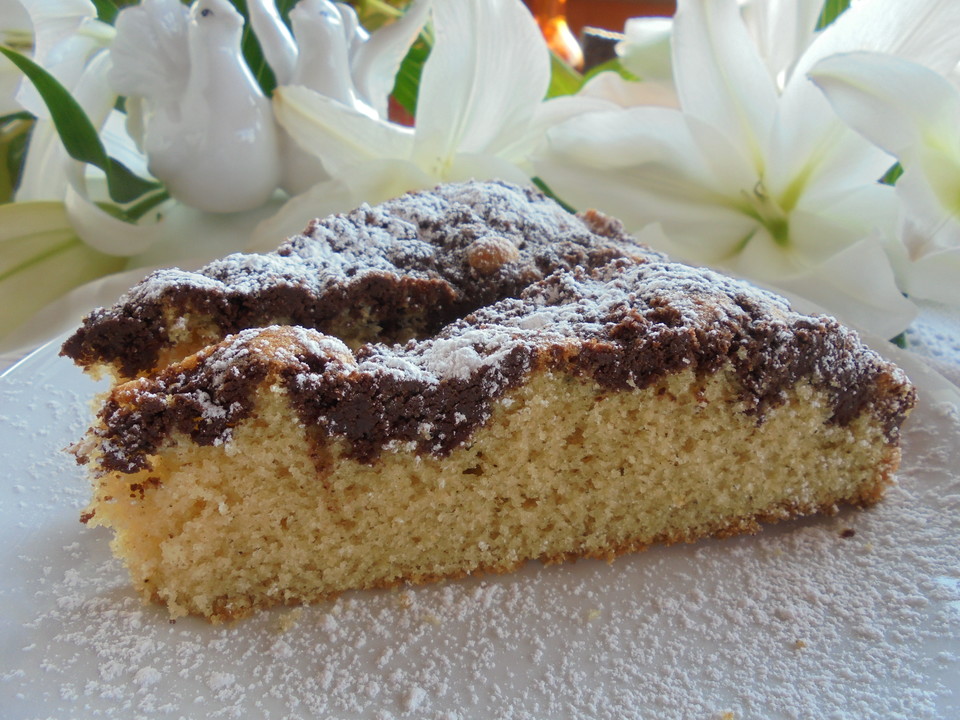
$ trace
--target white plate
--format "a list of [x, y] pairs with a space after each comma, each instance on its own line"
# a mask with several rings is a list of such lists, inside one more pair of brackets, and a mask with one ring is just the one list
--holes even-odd
[[107, 547], [109, 532], [84, 528], [77, 519], [87, 496], [87, 481], [61, 449], [80, 435], [87, 422], [87, 403], [96, 387], [61, 357], [53, 343], [0, 377], [0, 554], [0, 648], [0, 714], [5, 718], [393, 718], [629, 718], [960, 718], [960, 426], [952, 387], [907, 354], [896, 355], [923, 392], [921, 403], [906, 427], [901, 481], [876, 508], [773, 526], [758, 536], [659, 548], [606, 563], [590, 561], [546, 568], [535, 562], [517, 573], [394, 591], [354, 593], [307, 609], [281, 609], [221, 627], [186, 618], [171, 624], [161, 608], [141, 605]]

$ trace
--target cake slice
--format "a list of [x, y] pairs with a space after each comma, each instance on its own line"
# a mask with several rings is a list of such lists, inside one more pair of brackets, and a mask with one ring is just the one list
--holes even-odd
[[276, 604], [307, 604], [350, 589], [385, 587], [515, 568], [530, 560], [554, 562], [580, 557], [610, 558], [651, 545], [754, 532], [760, 523], [877, 502], [899, 464], [899, 428], [916, 399], [905, 376], [832, 319], [795, 314], [781, 298], [710, 272], [648, 256], [586, 268], [558, 269], [521, 291], [451, 322], [431, 336], [401, 344], [368, 343], [353, 349], [327, 333], [290, 325], [248, 329], [110, 392], [95, 424], [73, 451], [91, 470], [95, 494], [82, 519], [114, 530], [113, 551], [125, 561], [139, 594], [167, 606], [172, 616], [193, 613], [219, 622]]

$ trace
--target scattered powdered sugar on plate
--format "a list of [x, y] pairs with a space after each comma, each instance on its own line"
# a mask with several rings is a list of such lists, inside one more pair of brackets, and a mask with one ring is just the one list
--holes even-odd
[[885, 501], [875, 508], [769, 527], [760, 536], [659, 548], [606, 563], [591, 561], [548, 567], [533, 563], [516, 573], [389, 591], [352, 593], [312, 607], [280, 609], [218, 627], [189, 617], [171, 624], [162, 608], [141, 605], [107, 547], [110, 533], [77, 522], [88, 493], [82, 473], [61, 450], [83, 431], [92, 385], [51, 347], [0, 380], [0, 455], [10, 471], [0, 494], [3, 539], [0, 698], [3, 718], [438, 718], [727, 718], [948, 718], [960, 711], [960, 416], [956, 406], [925, 394], [904, 433], [904, 469]]

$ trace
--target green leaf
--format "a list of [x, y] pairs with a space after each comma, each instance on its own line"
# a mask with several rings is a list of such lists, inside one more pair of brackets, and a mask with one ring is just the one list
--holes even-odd
[[34, 116], [30, 113], [26, 111], [20, 111], [0, 116], [0, 126], [4, 125], [10, 122], [18, 120], [33, 120]]
[[574, 94], [579, 91], [585, 81], [581, 74], [551, 51], [551, 77], [546, 96], [548, 98]]
[[60, 82], [41, 67], [25, 56], [7, 48], [0, 47], [0, 52], [8, 58], [32, 81], [48, 108], [59, 136], [69, 155], [76, 160], [96, 166], [106, 173], [110, 197], [116, 202], [123, 203], [131, 202], [147, 192], [162, 187], [159, 183], [141, 178], [117, 161], [109, 158], [96, 130], [83, 109]]
[[153, 209], [170, 198], [169, 192], [162, 190], [154, 194], [146, 196], [136, 204], [123, 210], [121, 218], [129, 222], [136, 222], [143, 217]]
[[415, 117], [416, 111], [419, 85], [424, 65], [430, 54], [432, 43], [426, 34], [422, 33], [411, 47], [400, 66], [392, 93], [393, 98], [409, 113]]
[[575, 208], [565, 202], [553, 192], [551, 188], [539, 177], [533, 177], [532, 181], [536, 187], [548, 197], [552, 199], [560, 205], [565, 210], [569, 213], [574, 214], [578, 211]]
[[113, 25], [119, 12], [119, 6], [112, 0], [92, 0], [97, 12], [98, 20]]
[[108, 158], [108, 166], [105, 170], [107, 175], [108, 187], [111, 199], [119, 203], [128, 203], [136, 200], [146, 194], [163, 187], [162, 183], [146, 179], [137, 175], [119, 161], [113, 158]]
[[904, 169], [900, 163], [895, 163], [881, 179], [880, 182], [889, 185], [895, 185], [897, 181], [903, 173]]
[[817, 23], [816, 29], [820, 30], [828, 26], [845, 11], [850, 7], [850, 0], [826, 0]]
[[0, 203], [12, 201], [14, 191], [19, 178], [30, 130], [33, 125], [33, 117], [28, 113], [16, 113], [0, 118]]

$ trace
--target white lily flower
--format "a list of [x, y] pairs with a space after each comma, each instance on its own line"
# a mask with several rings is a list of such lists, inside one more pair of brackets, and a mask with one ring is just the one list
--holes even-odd
[[[616, 51], [622, 67], [638, 77], [640, 81], [623, 79], [619, 73], [603, 72], [591, 79], [577, 95], [607, 99], [623, 107], [646, 105], [675, 107], [679, 105], [674, 84], [672, 50], [673, 18], [659, 17], [635, 17], [627, 20], [624, 29], [624, 40], [617, 44]], [[791, 68], [816, 36], [815, 29], [824, 0], [738, 0], [741, 17], [753, 43], [778, 88], [782, 90]]]
[[[24, 54], [30, 54], [33, 47], [33, 32], [31, 18], [25, 7], [17, 0], [0, 0], [0, 44]], [[5, 57], [0, 56], [0, 116], [21, 111], [24, 107], [15, 99], [22, 77], [19, 69]]]
[[546, 128], [577, 112], [609, 103], [590, 103], [564, 98], [542, 103], [549, 83], [550, 65], [546, 44], [530, 13], [519, 0], [436, 0], [432, 5], [435, 42], [421, 77], [415, 126], [411, 128], [369, 116], [307, 88], [294, 86], [280, 87], [275, 94], [275, 112], [281, 124], [302, 147], [322, 159], [333, 180], [319, 184], [289, 202], [273, 220], [261, 226], [255, 234], [264, 247], [281, 235], [299, 230], [311, 218], [345, 210], [363, 202], [376, 203], [407, 191], [470, 178], [498, 178], [523, 183], [531, 181], [529, 159]]
[[839, 115], [857, 131], [898, 160], [905, 170], [895, 186], [903, 208], [901, 234], [908, 261], [900, 267], [906, 291], [913, 296], [950, 303], [960, 303], [960, 90], [941, 75], [925, 67], [900, 58], [874, 53], [852, 53], [825, 58], [813, 67], [811, 77], [827, 95]]
[[0, 298], [0, 339], [22, 325], [29, 317], [58, 296], [78, 285], [123, 268], [123, 260], [97, 251], [86, 245], [77, 235], [62, 203], [48, 202], [21, 202], [0, 205]]
[[175, 0], [146, 0], [143, 4], [122, 10], [117, 20], [117, 36], [111, 48], [113, 63], [110, 78], [116, 92], [142, 102], [143, 142], [151, 173], [165, 184], [171, 195], [186, 204], [210, 212], [232, 212], [259, 207], [273, 195], [280, 178], [279, 146], [270, 104], [248, 69], [240, 48], [244, 19], [227, 0], [196, 0], [189, 12]]
[[[115, 96], [109, 89], [105, 78], [109, 65], [106, 50], [115, 33], [112, 27], [97, 20], [95, 6], [88, 0], [32, 0], [24, 6], [29, 12], [35, 39], [33, 59], [69, 90], [97, 128], [104, 122], [114, 104]], [[70, 159], [57, 133], [45, 104], [31, 82], [22, 82], [16, 100], [37, 118], [30, 140], [16, 195], [16, 201], [63, 200], [67, 185], [67, 169]]]
[[941, 28], [960, 26], [960, 3], [943, 0], [877, 0], [854, 7], [816, 37], [783, 80], [777, 78], [758, 51], [735, 0], [680, 0], [673, 31], [673, 67], [681, 110], [643, 107], [577, 117], [549, 132], [550, 150], [537, 165], [538, 173], [563, 199], [577, 207], [598, 207], [622, 218], [634, 231], [657, 220], [673, 243], [667, 251], [689, 262], [711, 264], [764, 283], [804, 287], [812, 299], [833, 298], [830, 310], [846, 320], [891, 337], [907, 326], [916, 311], [895, 286], [892, 273], [848, 275], [830, 271], [831, 265], [850, 268], [852, 256], [875, 265], [877, 237], [893, 237], [896, 222], [894, 190], [877, 182], [890, 165], [889, 157], [845, 126], [804, 73], [813, 62], [843, 49], [869, 48], [910, 55], [931, 64], [952, 65], [960, 58], [960, 42]]

